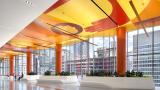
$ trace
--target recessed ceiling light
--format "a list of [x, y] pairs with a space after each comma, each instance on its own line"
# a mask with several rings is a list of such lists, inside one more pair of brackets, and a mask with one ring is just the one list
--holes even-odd
[[25, 1], [26, 4], [32, 5], [32, 2], [28, 1]]

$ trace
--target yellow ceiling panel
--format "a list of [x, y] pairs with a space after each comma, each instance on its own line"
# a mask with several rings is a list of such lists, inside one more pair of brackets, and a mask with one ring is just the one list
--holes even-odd
[[[63, 5], [57, 8], [49, 13], [47, 14], [57, 18], [59, 18], [68, 22], [70, 22], [83, 26], [84, 28], [89, 26], [92, 25], [92, 22], [105, 18], [106, 18], [106, 15], [95, 6], [91, 1], [92, 0], [73, 0], [69, 1]], [[104, 0], [96, 0], [95, 2], [106, 11], [108, 15], [110, 15], [112, 11], [112, 6], [108, 1]]]
[[[135, 13], [134, 13], [132, 8], [129, 3], [130, 0], [118, 0], [118, 1], [120, 5], [123, 9], [127, 15], [131, 20], [135, 18], [136, 18], [136, 17]], [[151, 0], [132, 0], [139, 14], [142, 12], [149, 3]]]

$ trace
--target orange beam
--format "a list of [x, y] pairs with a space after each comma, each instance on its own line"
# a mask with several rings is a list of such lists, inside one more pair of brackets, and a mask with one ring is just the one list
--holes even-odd
[[70, 0], [58, 0], [57, 2], [47, 9], [44, 13], [48, 13], [53, 10], [64, 4]]
[[[29, 74], [32, 70], [32, 54], [31, 50], [28, 50], [27, 53], [27, 74]], [[29, 48], [28, 47], [28, 49], [29, 49]]]
[[60, 74], [61, 73], [62, 65], [62, 45], [60, 44], [56, 44], [56, 74]]
[[120, 76], [125, 76], [126, 68], [126, 31], [125, 27], [119, 27], [121, 28], [117, 28], [117, 74]]
[[149, 34], [148, 34], [144, 24], [143, 23], [141, 19], [135, 6], [136, 5], [134, 5], [132, 0], [129, 1], [129, 2], [135, 14], [138, 19], [138, 21], [139, 21], [141, 25], [144, 30], [145, 33], [148, 38], [149, 36]]
[[14, 76], [14, 56], [12, 55], [11, 54], [9, 58], [10, 70], [10, 76]]

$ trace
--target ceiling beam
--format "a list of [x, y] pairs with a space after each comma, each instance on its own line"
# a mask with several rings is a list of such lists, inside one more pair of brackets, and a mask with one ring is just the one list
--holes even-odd
[[145, 26], [141, 19], [135, 6], [132, 0], [129, 1], [131, 7], [132, 7], [133, 10], [137, 18], [140, 23], [140, 24], [144, 30], [145, 33], [148, 38], [149, 36], [149, 35], [146, 30]]

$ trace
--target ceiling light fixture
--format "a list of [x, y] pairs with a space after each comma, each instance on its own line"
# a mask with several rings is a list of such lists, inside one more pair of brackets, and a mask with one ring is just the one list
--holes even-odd
[[25, 1], [26, 4], [31, 5], [32, 5], [32, 2], [28, 1]]

